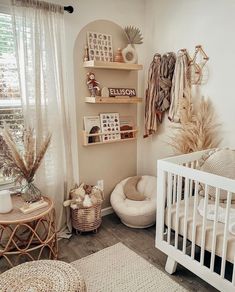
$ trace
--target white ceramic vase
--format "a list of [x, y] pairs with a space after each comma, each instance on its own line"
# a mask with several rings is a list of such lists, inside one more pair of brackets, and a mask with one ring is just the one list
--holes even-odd
[[1, 192], [0, 190], [0, 213], [7, 213], [11, 211], [13, 207], [12, 206], [12, 202], [11, 198], [10, 191], [6, 190], [2, 190]]
[[138, 58], [137, 53], [133, 45], [132, 44], [128, 44], [127, 47], [122, 50], [122, 55], [125, 63], [133, 64], [137, 63]]

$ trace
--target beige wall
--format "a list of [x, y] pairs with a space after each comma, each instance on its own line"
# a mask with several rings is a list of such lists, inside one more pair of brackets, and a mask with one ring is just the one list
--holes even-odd
[[[171, 0], [145, 0], [146, 7], [145, 32], [145, 46], [146, 50], [145, 67], [145, 75], [147, 78], [147, 70], [155, 52], [162, 53], [172, 51], [176, 52], [182, 48], [187, 48], [191, 55], [193, 54], [195, 45], [201, 44], [210, 58], [208, 63], [209, 75], [208, 83], [200, 87], [193, 86], [193, 96], [203, 95], [210, 98], [215, 108], [218, 118], [218, 122], [222, 124], [222, 145], [235, 148], [235, 117], [234, 112], [235, 102], [234, 93], [235, 43], [234, 32], [235, 20], [234, 16], [235, 6], [235, 0], [226, 0], [222, 1], [218, 0], [179, 0], [175, 1]], [[172, 148], [166, 143], [171, 131], [171, 123], [165, 118], [158, 134], [151, 138], [144, 140], [140, 138], [138, 141], [138, 173], [143, 173], [156, 174], [157, 159], [166, 157], [172, 154]], [[143, 114], [139, 115], [140, 120], [140, 124], [143, 124]], [[143, 107], [141, 109], [143, 113]]]
[[109, 206], [109, 196], [115, 185], [121, 180], [125, 178], [136, 174], [137, 166], [137, 145], [136, 141], [127, 141], [120, 143], [104, 144], [85, 147], [82, 144], [83, 117], [87, 115], [97, 115], [103, 112], [119, 112], [120, 115], [132, 115], [136, 121], [136, 113], [137, 115], [136, 105], [124, 105], [120, 104], [116, 105], [88, 104], [84, 102], [84, 97], [90, 95], [86, 83], [86, 73], [90, 71], [94, 72], [96, 76], [96, 80], [100, 81], [101, 87], [127, 87], [137, 89], [137, 72], [114, 70], [94, 69], [92, 70], [83, 68], [84, 45], [86, 44], [86, 31], [94, 31], [111, 34], [113, 38], [114, 53], [118, 47], [122, 48], [126, 46], [125, 36], [121, 27], [111, 21], [97, 20], [86, 25], [80, 32], [75, 42], [74, 53], [74, 75], [75, 85], [76, 107], [77, 114], [78, 136], [79, 170], [80, 182], [83, 181], [90, 184], [95, 184], [100, 179], [104, 180], [105, 201], [103, 207]]

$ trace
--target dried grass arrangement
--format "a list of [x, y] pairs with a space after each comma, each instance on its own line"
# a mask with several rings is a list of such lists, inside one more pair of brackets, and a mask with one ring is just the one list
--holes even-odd
[[137, 28], [133, 26], [128, 26], [124, 28], [125, 33], [128, 41], [128, 44], [134, 45], [135, 44], [142, 44], [143, 42], [143, 38], [139, 28]]
[[218, 137], [220, 124], [215, 122], [216, 119], [213, 107], [210, 101], [203, 98], [201, 98], [196, 112], [194, 109], [180, 125], [174, 126], [174, 132], [172, 136], [170, 136], [170, 140], [169, 144], [173, 147], [175, 154], [184, 154], [207, 149], [212, 148], [217, 148], [221, 140]]
[[[40, 192], [33, 184], [34, 177], [38, 169], [49, 146], [51, 139], [51, 134], [48, 134], [46, 138], [39, 144], [36, 139], [34, 129], [24, 129], [22, 137], [22, 149], [19, 149], [18, 145], [13, 137], [12, 133], [5, 127], [0, 136], [0, 144], [1, 148], [0, 155], [0, 169], [2, 172], [3, 176], [10, 177], [14, 179], [15, 183], [19, 183], [22, 185], [26, 182], [26, 186], [22, 190], [25, 194], [27, 190], [30, 198], [26, 198], [26, 201], [37, 201]], [[33, 193], [29, 194], [29, 192], [30, 191]]]

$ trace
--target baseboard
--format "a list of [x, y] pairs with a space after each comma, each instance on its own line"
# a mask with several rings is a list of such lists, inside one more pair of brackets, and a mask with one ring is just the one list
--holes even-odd
[[110, 205], [110, 207], [105, 208], [101, 210], [101, 215], [102, 217], [110, 214], [114, 213], [113, 209]]

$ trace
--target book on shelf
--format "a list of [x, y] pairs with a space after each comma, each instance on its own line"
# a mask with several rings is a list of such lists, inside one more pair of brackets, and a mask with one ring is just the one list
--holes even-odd
[[114, 140], [119, 140], [121, 139], [120, 130], [120, 126], [119, 113], [102, 113], [101, 115], [100, 113], [101, 128], [103, 135], [102, 134], [103, 142], [106, 142]]
[[101, 136], [99, 135], [98, 134], [102, 132], [101, 131], [100, 117], [98, 116], [84, 116], [84, 128], [86, 133], [89, 134], [96, 134], [98, 135], [90, 136], [88, 136], [87, 139], [88, 144], [90, 143], [94, 143], [101, 142], [102, 140]]
[[[120, 130], [121, 132], [123, 131], [134, 130], [134, 120], [133, 116], [120, 116]], [[124, 132], [126, 133], [121, 133], [121, 137], [121, 139], [125, 139], [134, 138], [134, 133], [132, 132]]]

